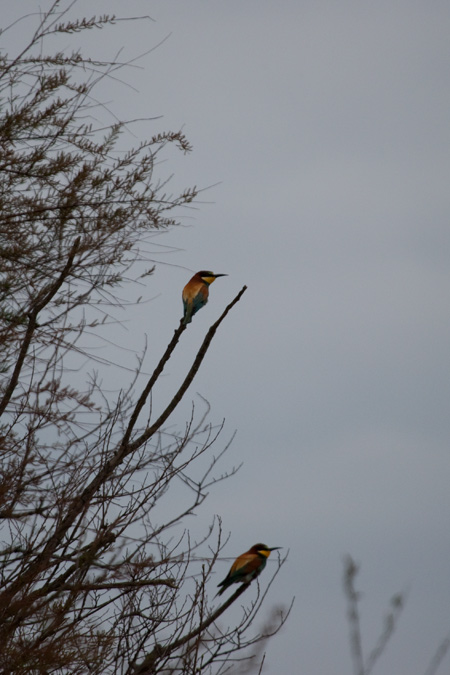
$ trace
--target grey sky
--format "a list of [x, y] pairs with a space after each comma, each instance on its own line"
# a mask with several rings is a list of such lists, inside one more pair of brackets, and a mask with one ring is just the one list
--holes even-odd
[[226, 416], [228, 434], [239, 430], [222, 468], [245, 461], [242, 470], [231, 482], [217, 486], [195, 527], [199, 529], [212, 513], [222, 514], [224, 529], [232, 533], [227, 552], [233, 557], [259, 540], [291, 549], [289, 559], [271, 590], [268, 604], [297, 598], [289, 624], [269, 647], [264, 674], [351, 673], [341, 575], [343, 554], [350, 553], [361, 565], [363, 637], [367, 652], [375, 644], [390, 595], [408, 589], [408, 601], [396, 635], [375, 672], [422, 675], [440, 641], [450, 632], [450, 403], [450, 195], [450, 8], [447, 2], [309, 2], [248, 0], [237, 2], [99, 0], [78, 5], [81, 12], [150, 15], [156, 21], [122, 24], [95, 37], [103, 56], [113, 57], [122, 44], [124, 61], [168, 39], [125, 77], [138, 93], [121, 84], [103, 92], [111, 110], [121, 119], [163, 115], [162, 119], [132, 127], [137, 140], [163, 129], [183, 129], [195, 148], [188, 158], [174, 153], [160, 167], [162, 176], [174, 173], [173, 186], [215, 186], [203, 193], [204, 204], [180, 214], [183, 227], [150, 242], [161, 264], [142, 293], [153, 299], [146, 316], [131, 317], [130, 341], [140, 351], [146, 332], [156, 357], [181, 316], [181, 289], [193, 272], [205, 267], [231, 275], [214, 283], [208, 306], [193, 319], [177, 364], [193, 354], [204, 331], [245, 282], [249, 289], [224, 325], [193, 388], [211, 401], [214, 420]]

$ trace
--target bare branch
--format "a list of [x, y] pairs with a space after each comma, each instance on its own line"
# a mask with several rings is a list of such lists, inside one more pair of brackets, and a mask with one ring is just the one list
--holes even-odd
[[448, 652], [450, 648], [450, 636], [447, 636], [440, 644], [437, 649], [424, 675], [435, 675]]
[[359, 595], [355, 588], [355, 581], [358, 571], [358, 567], [349, 555], [344, 562], [344, 576], [343, 578], [344, 590], [348, 605], [347, 610], [350, 632], [350, 642], [354, 671], [355, 675], [365, 675], [364, 661], [361, 638], [360, 624], [358, 607]]

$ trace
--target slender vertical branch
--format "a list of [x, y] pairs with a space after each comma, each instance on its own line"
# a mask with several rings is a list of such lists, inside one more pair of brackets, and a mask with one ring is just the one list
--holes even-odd
[[402, 594], [397, 594], [392, 597], [390, 602], [391, 608], [384, 620], [384, 626], [377, 643], [368, 656], [365, 668], [365, 675], [369, 675], [372, 671], [376, 663], [385, 650], [396, 628], [398, 619], [404, 605], [404, 598]]
[[181, 318], [179, 327], [174, 331], [174, 335], [148, 382], [141, 394], [135, 406], [122, 441], [122, 446], [127, 447], [133, 430], [135, 426], [140, 413], [146, 402], [155, 384], [162, 372], [166, 364], [170, 358], [183, 332], [187, 327]]
[[343, 584], [345, 593], [348, 602], [347, 610], [350, 632], [350, 644], [354, 670], [355, 675], [365, 675], [364, 662], [360, 626], [360, 621], [358, 608], [359, 594], [355, 588], [355, 581], [358, 571], [358, 567], [350, 556], [345, 559]]
[[155, 423], [146, 429], [139, 437], [134, 440], [130, 446], [130, 450], [133, 451], [142, 445], [158, 431], [166, 421], [183, 397], [198, 371], [205, 356], [212, 340], [218, 328], [234, 305], [239, 301], [248, 287], [244, 285], [241, 290], [230, 304], [226, 308], [220, 317], [209, 329], [190, 369], [179, 389]]
[[450, 636], [447, 636], [440, 644], [433, 657], [424, 675], [436, 675], [437, 671], [448, 652], [450, 648]]

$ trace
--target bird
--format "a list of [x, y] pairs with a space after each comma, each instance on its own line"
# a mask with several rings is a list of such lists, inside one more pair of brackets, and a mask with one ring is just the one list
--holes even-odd
[[227, 276], [227, 274], [215, 274], [210, 271], [203, 270], [196, 273], [185, 286], [183, 290], [182, 296], [184, 311], [183, 323], [186, 325], [190, 323], [194, 314], [206, 304], [208, 300], [209, 290], [209, 286], [214, 282], [216, 278], [223, 276]]
[[232, 583], [241, 583], [248, 584], [260, 574], [266, 565], [267, 559], [270, 555], [271, 551], [280, 549], [280, 547], [274, 547], [270, 548], [259, 542], [237, 558], [231, 567], [229, 572], [225, 579], [218, 584], [218, 587], [221, 587], [216, 596], [222, 594]]

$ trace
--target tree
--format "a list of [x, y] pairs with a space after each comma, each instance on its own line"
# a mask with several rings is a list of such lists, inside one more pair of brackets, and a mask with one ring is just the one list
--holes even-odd
[[[177, 224], [171, 213], [195, 200], [197, 189], [188, 189], [176, 196], [165, 194], [165, 184], [155, 176], [156, 157], [171, 143], [186, 153], [191, 147], [182, 132], [161, 133], [122, 153], [116, 146], [125, 126], [121, 123], [105, 126], [93, 120], [94, 88], [124, 65], [87, 59], [79, 51], [45, 54], [48, 38], [111, 27], [115, 17], [73, 19], [54, 2], [40, 20], [34, 35], [16, 57], [0, 57], [0, 255], [0, 342], [3, 354], [0, 399], [1, 448], [0, 649], [3, 672], [120, 673], [175, 673], [226, 672], [236, 660], [251, 658], [247, 649], [279, 630], [289, 612], [278, 608], [263, 630], [255, 633], [252, 626], [265, 595], [258, 585], [257, 598], [249, 601], [236, 625], [225, 627], [217, 620], [247, 588], [242, 585], [214, 612], [208, 597], [213, 567], [223, 546], [220, 519], [214, 518], [201, 540], [191, 539], [185, 521], [204, 502], [209, 488], [235, 471], [215, 478], [213, 472], [227, 445], [215, 456], [210, 455], [223, 427], [208, 422], [209, 405], [193, 412], [181, 431], [174, 431], [172, 419], [224, 319], [245, 292], [245, 286], [208, 330], [197, 354], [166, 406], [158, 411], [156, 391], [162, 373], [186, 329], [181, 321], [153, 373], [144, 379], [142, 354], [134, 373], [116, 392], [105, 392], [100, 378], [104, 359], [88, 346], [87, 336], [103, 337], [113, 321], [113, 308], [127, 304], [118, 294], [134, 279], [150, 277], [152, 268], [141, 271], [145, 256], [140, 245], [150, 233]], [[186, 501], [178, 511], [165, 516], [168, 501], [181, 485]]]
[[[384, 617], [381, 631], [372, 650], [366, 655], [363, 645], [359, 604], [362, 595], [356, 588], [356, 579], [359, 572], [359, 567], [350, 556], [346, 556], [344, 562], [343, 585], [344, 593], [347, 604], [347, 616], [349, 631], [350, 652], [352, 658], [354, 675], [370, 675], [374, 670], [380, 658], [385, 652], [393, 636], [398, 624], [399, 619], [404, 608], [406, 599], [406, 593], [397, 593], [391, 597], [388, 611]], [[450, 635], [447, 635], [439, 644], [428, 665], [425, 675], [436, 675], [450, 647]]]

